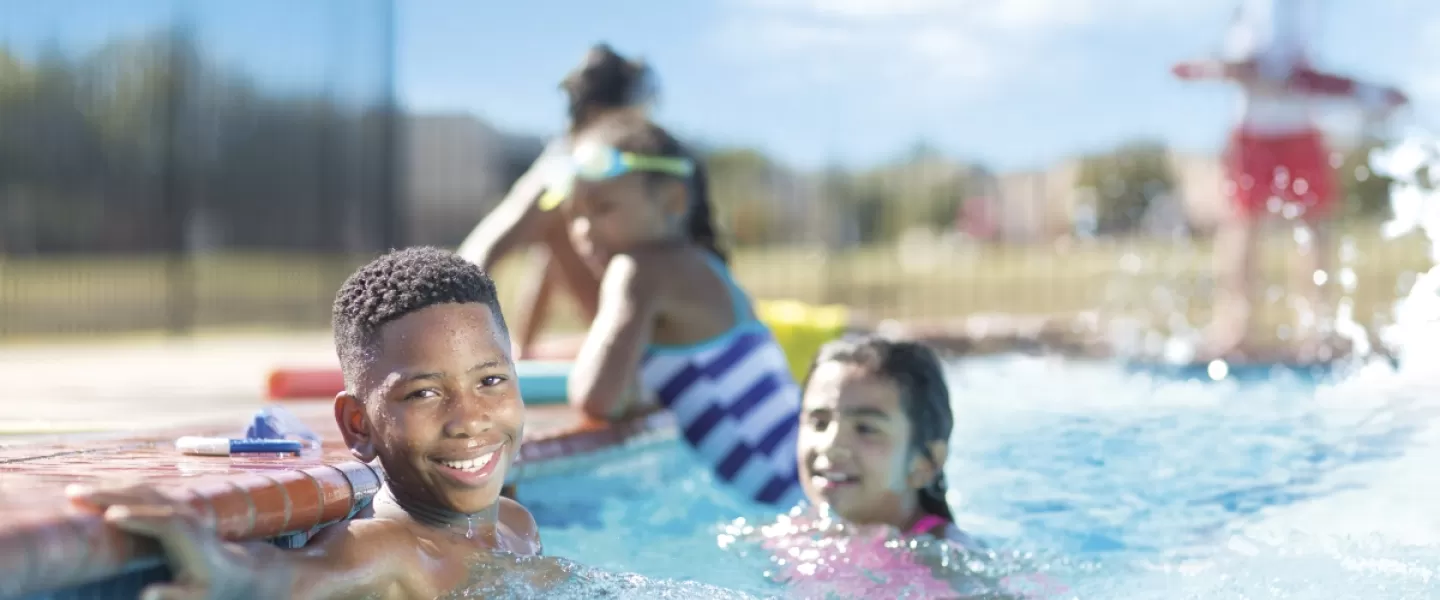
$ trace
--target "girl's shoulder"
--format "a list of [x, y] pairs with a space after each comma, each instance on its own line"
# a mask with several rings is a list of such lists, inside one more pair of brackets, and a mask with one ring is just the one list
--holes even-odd
[[[720, 273], [705, 261], [702, 251], [692, 248], [668, 245], [633, 249], [615, 257], [624, 259], [627, 264], [622, 268], [630, 269], [640, 276], [657, 278], [662, 281], [677, 282], [693, 281], [689, 276], [720, 277]], [[617, 266], [613, 258], [609, 266]]]

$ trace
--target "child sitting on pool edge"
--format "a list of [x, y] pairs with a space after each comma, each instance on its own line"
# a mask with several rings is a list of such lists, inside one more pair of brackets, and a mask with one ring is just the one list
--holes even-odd
[[204, 528], [184, 504], [147, 488], [115, 492], [71, 491], [75, 503], [104, 511], [107, 521], [130, 533], [160, 539], [176, 577], [174, 583], [151, 586], [142, 597], [330, 598], [335, 597], [432, 598], [471, 584], [472, 572], [497, 550], [523, 556], [542, 553], [534, 518], [518, 503], [500, 497], [500, 489], [523, 440], [524, 408], [519, 393], [508, 333], [491, 279], [475, 265], [443, 250], [413, 247], [385, 255], [354, 272], [338, 292], [333, 311], [334, 339], [347, 386], [335, 399], [335, 416], [343, 437], [357, 459], [370, 463], [378, 458], [384, 471], [384, 486], [371, 505], [351, 519], [324, 528], [303, 550], [285, 551], [265, 543], [229, 544]]
[[729, 488], [760, 504], [790, 507], [802, 497], [792, 456], [800, 398], [784, 352], [768, 328], [758, 320], [748, 296], [732, 278], [725, 253], [718, 247], [704, 178], [698, 175], [696, 160], [667, 131], [634, 115], [619, 115], [598, 121], [577, 132], [572, 140], [571, 177], [541, 210], [564, 209], [575, 248], [601, 281], [598, 313], [582, 345], [568, 381], [570, 403], [595, 418], [614, 419], [657, 404], [672, 412], [685, 440]]

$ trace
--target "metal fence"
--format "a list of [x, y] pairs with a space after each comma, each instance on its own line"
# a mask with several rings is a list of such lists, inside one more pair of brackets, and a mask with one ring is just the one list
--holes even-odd
[[[145, 30], [86, 34], [106, 26], [107, 9], [68, 12], [46, 21], [17, 8], [16, 18], [29, 25], [0, 43], [0, 336], [157, 328], [179, 333], [210, 325], [315, 323], [346, 266], [288, 257], [356, 255], [403, 243], [399, 190], [399, 122], [394, 90], [393, 2], [325, 0], [300, 6], [268, 0], [231, 5], [179, 1], [147, 15], [141, 6], [126, 16], [149, 21]], [[235, 261], [235, 256], [258, 256], [266, 260]], [[282, 298], [265, 290], [291, 288]]]

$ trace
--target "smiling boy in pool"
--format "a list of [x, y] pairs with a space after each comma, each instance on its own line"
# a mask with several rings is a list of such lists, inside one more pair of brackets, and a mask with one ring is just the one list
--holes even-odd
[[[303, 550], [286, 551], [264, 543], [224, 543], [186, 510], [185, 505], [148, 488], [112, 492], [72, 491], [75, 503], [104, 511], [107, 520], [123, 530], [160, 540], [176, 573], [175, 583], [149, 587], [144, 598], [240, 597], [253, 598], [335, 598], [339, 597], [432, 598], [470, 584], [471, 571], [497, 551], [523, 556], [540, 554], [541, 544], [533, 517], [522, 505], [499, 496], [505, 475], [523, 440], [524, 409], [518, 388], [509, 337], [492, 281], [476, 266], [448, 252], [430, 248], [413, 248], [388, 253], [356, 271], [338, 291], [333, 312], [334, 338], [347, 388], [335, 398], [335, 414], [342, 436], [356, 458], [369, 463], [378, 458], [384, 470], [384, 486], [372, 505], [353, 518], [323, 529]], [[544, 580], [555, 574], [542, 569], [536, 573]]]

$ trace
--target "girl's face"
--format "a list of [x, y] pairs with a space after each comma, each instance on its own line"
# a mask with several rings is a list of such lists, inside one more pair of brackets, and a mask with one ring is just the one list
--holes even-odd
[[680, 181], [665, 180], [659, 185], [648, 184], [645, 173], [632, 172], [608, 179], [594, 180], [579, 178], [574, 181], [568, 205], [570, 238], [577, 250], [593, 269], [602, 272], [611, 257], [644, 244], [677, 237], [686, 209], [687, 190]]
[[930, 483], [937, 471], [923, 456], [911, 450], [911, 425], [902, 407], [900, 390], [894, 383], [855, 365], [831, 361], [817, 366], [804, 393], [802, 419], [798, 440], [801, 481], [809, 499], [816, 504], [827, 504], [841, 519], [860, 524], [885, 524], [904, 529], [918, 516], [917, 491]]

